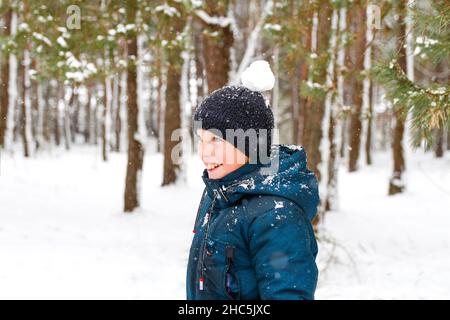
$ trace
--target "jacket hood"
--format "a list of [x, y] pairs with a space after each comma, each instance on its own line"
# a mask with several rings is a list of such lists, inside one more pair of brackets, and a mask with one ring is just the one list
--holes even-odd
[[317, 180], [313, 172], [307, 169], [307, 160], [306, 153], [303, 147], [292, 145], [274, 145], [271, 152], [271, 162], [268, 164], [247, 164], [229, 174], [221, 179], [209, 179], [206, 169], [204, 170], [203, 177], [208, 195], [216, 201], [216, 206], [222, 208], [231, 206], [241, 198], [247, 195], [267, 195], [283, 197], [296, 203], [304, 212], [311, 221], [316, 215], [319, 196]]

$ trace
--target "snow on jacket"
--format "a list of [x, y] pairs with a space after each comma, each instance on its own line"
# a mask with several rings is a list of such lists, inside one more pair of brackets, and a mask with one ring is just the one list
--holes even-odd
[[313, 173], [306, 168], [306, 154], [303, 148], [294, 146], [276, 145], [272, 152], [272, 157], [279, 155], [279, 169], [271, 174], [264, 172], [271, 165], [246, 164], [223, 178], [215, 180], [209, 179], [205, 169], [203, 179], [206, 187], [200, 203], [194, 228], [194, 235], [188, 260], [186, 286], [188, 300], [223, 299], [239, 299], [246, 300], [269, 299], [313, 299], [318, 276], [318, 271], [315, 261], [318, 250], [311, 222], [316, 214], [319, 199], [317, 181]]

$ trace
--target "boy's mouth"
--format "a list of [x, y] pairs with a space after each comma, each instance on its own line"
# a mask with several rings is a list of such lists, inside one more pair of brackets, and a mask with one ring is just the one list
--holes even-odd
[[206, 164], [206, 167], [207, 171], [212, 171], [221, 166], [223, 165], [221, 164]]

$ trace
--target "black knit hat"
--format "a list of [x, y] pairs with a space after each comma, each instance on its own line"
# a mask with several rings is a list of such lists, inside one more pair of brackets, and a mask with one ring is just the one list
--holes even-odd
[[[250, 157], [251, 163], [260, 163], [263, 158], [259, 157], [264, 154], [267, 158], [270, 154], [272, 130], [274, 126], [274, 117], [271, 108], [267, 105], [263, 96], [260, 92], [254, 91], [244, 86], [226, 86], [216, 90], [206, 97], [198, 107], [194, 114], [194, 130], [201, 129], [220, 132], [222, 138], [233, 144], [237, 148]], [[238, 136], [239, 132], [244, 132], [244, 140], [239, 140]], [[226, 129], [230, 129], [234, 134], [229, 135], [230, 131]], [[250, 141], [256, 137], [256, 141]]]

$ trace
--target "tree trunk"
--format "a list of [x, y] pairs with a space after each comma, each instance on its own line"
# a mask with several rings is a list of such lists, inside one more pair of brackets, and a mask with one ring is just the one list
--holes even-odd
[[[303, 133], [303, 144], [307, 152], [309, 168], [314, 172], [318, 180], [321, 181], [321, 174], [318, 167], [321, 161], [320, 145], [323, 134], [322, 129], [322, 122], [324, 117], [325, 105], [325, 99], [326, 95], [325, 93], [317, 97], [309, 97], [305, 106], [305, 113]], [[311, 78], [313, 82], [325, 86], [327, 77], [327, 68], [329, 61], [329, 57], [328, 53], [331, 30], [331, 19], [332, 9], [328, 1], [322, 1], [319, 3], [320, 9], [318, 13], [317, 40], [317, 53], [318, 57], [313, 66]]]
[[373, 85], [372, 80], [368, 80], [370, 81], [369, 86], [369, 97], [368, 106], [367, 131], [365, 147], [366, 159], [366, 164], [371, 166], [372, 162], [372, 153], [371, 155], [372, 144], [373, 116], [373, 93], [372, 95]]
[[60, 146], [61, 142], [61, 137], [60, 118], [60, 114], [59, 105], [62, 87], [62, 85], [58, 83], [57, 82], [56, 87], [57, 88], [53, 88], [56, 93], [54, 94], [53, 105], [53, 118], [54, 124], [53, 128], [54, 130], [55, 142], [57, 146]]
[[30, 157], [29, 146], [29, 134], [28, 136], [29, 115], [27, 102], [28, 88], [27, 69], [26, 62], [27, 64], [26, 58], [27, 60], [26, 54], [22, 61], [19, 68], [20, 68], [19, 78], [21, 83], [21, 88], [20, 109], [20, 133], [22, 141], [23, 147], [24, 157]]
[[[367, 128], [366, 139], [365, 143], [366, 163], [368, 165], [372, 165], [372, 152], [374, 140], [373, 136], [375, 118], [374, 108], [376, 98], [375, 94], [377, 93], [374, 82], [369, 75], [367, 78], [368, 84], [368, 99], [367, 103], [368, 105]], [[375, 53], [376, 48], [373, 44], [375, 37], [375, 33], [373, 29], [369, 29], [367, 34], [371, 38], [365, 40], [370, 43], [369, 69], [372, 66], [376, 56]]]
[[[183, 60], [181, 56], [183, 49], [183, 45], [180, 43], [174, 45], [170, 48], [166, 48], [165, 52], [167, 73], [167, 80], [165, 101], [164, 124], [164, 169], [162, 186], [172, 184], [176, 182], [180, 171], [180, 167], [178, 159], [173, 159], [172, 152], [180, 141], [172, 141], [171, 137], [173, 132], [181, 129], [181, 109], [180, 105], [181, 89], [181, 83]], [[168, 41], [174, 40], [177, 35], [183, 31], [185, 24], [183, 15], [173, 18], [171, 27], [165, 30], [165, 36]], [[175, 6], [182, 12], [182, 8], [174, 1], [169, 2]], [[216, 74], [219, 79], [223, 79], [223, 75]], [[211, 48], [212, 52], [217, 53], [216, 49]], [[221, 65], [220, 63], [214, 67], [217, 68]], [[217, 60], [210, 60], [210, 62], [214, 61], [214, 65]]]
[[331, 49], [333, 53], [332, 58], [333, 69], [332, 78], [332, 87], [335, 88], [335, 92], [330, 93], [328, 133], [329, 149], [329, 155], [327, 166], [327, 184], [326, 195], [324, 203], [324, 208], [325, 212], [337, 209], [338, 179], [338, 153], [337, 136], [338, 120], [337, 116], [339, 108], [339, 104], [342, 98], [342, 76], [341, 71], [343, 63], [344, 46], [341, 40], [341, 33], [345, 31], [344, 26], [341, 22], [345, 11], [342, 12], [338, 9], [334, 9], [336, 10], [333, 14], [333, 18], [332, 23], [334, 23], [335, 31], [333, 32], [334, 42], [333, 40], [334, 48]]
[[[35, 145], [35, 151], [39, 150], [41, 143], [41, 126], [40, 128], [41, 111], [40, 107], [41, 103], [40, 98], [41, 98], [40, 93], [41, 95], [40, 89], [38, 83], [34, 78], [33, 80], [29, 74], [28, 76], [30, 84], [29, 90], [30, 92], [30, 113], [31, 129], [32, 137], [34, 141]], [[31, 69], [36, 71], [37, 67], [37, 62], [35, 57], [31, 61]]]
[[[352, 60], [356, 53], [355, 54], [356, 47], [348, 42], [345, 48], [344, 67], [343, 77], [344, 81], [342, 102], [343, 104], [342, 112], [343, 116], [342, 122], [340, 153], [340, 158], [345, 159], [348, 154], [350, 148], [349, 141], [349, 137], [350, 129], [349, 131], [350, 119], [350, 112], [352, 109], [354, 93], [355, 79], [352, 71], [353, 69]], [[350, 31], [351, 23], [353, 19], [354, 11], [352, 7], [348, 7], [346, 11], [347, 41], [350, 42]]]
[[93, 131], [93, 143], [94, 145], [98, 145], [99, 130], [100, 123], [99, 125], [99, 116], [98, 116], [101, 105], [99, 102], [101, 100], [99, 96], [96, 88], [97, 84], [94, 84], [93, 88], [94, 88], [95, 105], [93, 112], [93, 116], [94, 116], [92, 121]]
[[109, 120], [108, 122], [109, 110], [109, 106], [110, 102], [109, 91], [110, 80], [106, 77], [105, 77], [103, 85], [103, 93], [102, 126], [101, 130], [102, 140], [102, 153], [103, 161], [108, 161], [108, 129]]
[[197, 105], [202, 101], [205, 95], [207, 95], [207, 88], [205, 80], [206, 66], [204, 51], [203, 39], [202, 32], [202, 25], [199, 23], [194, 23], [193, 27], [195, 31], [194, 36], [194, 48], [195, 62], [196, 72], [197, 94]]
[[359, 0], [354, 5], [354, 12], [349, 26], [349, 30], [356, 33], [354, 43], [353, 43], [355, 55], [351, 59], [347, 65], [350, 65], [351, 71], [350, 73], [354, 80], [353, 92], [353, 96], [352, 100], [353, 106], [350, 118], [350, 129], [349, 136], [350, 140], [349, 161], [348, 171], [352, 172], [357, 170], [357, 163], [360, 155], [361, 135], [362, 126], [361, 115], [363, 104], [363, 86], [364, 80], [361, 73], [364, 69], [364, 60], [366, 44], [366, 6], [364, 0]]
[[65, 96], [65, 87], [63, 83], [61, 83], [60, 95], [60, 100], [62, 100], [64, 107], [64, 138], [65, 146], [66, 150], [70, 150], [71, 142], [72, 140], [71, 135], [72, 137], [71, 130], [71, 117], [70, 106], [72, 105], [74, 97], [74, 88], [72, 88], [72, 90], [70, 98], [68, 103], [66, 103]]
[[[306, 25], [303, 32], [301, 27], [299, 37], [303, 43], [302, 45], [305, 52], [311, 52], [311, 41], [314, 10], [311, 8], [313, 7], [308, 1], [304, 1], [298, 13], [298, 18], [304, 20], [303, 25]], [[297, 121], [294, 120], [294, 128], [296, 125], [298, 129], [294, 129], [294, 140], [299, 145], [303, 145], [303, 133], [307, 115], [305, 111], [305, 106], [309, 98], [299, 94], [298, 101], [297, 112]], [[307, 80], [309, 72], [309, 63], [304, 55], [299, 67], [298, 80], [297, 87], [298, 85], [297, 94], [300, 92], [300, 86]], [[293, 11], [297, 4], [292, 0], [291, 5]]]
[[[444, 86], [449, 83], [448, 82], [449, 68], [448, 61], [446, 60], [438, 63], [435, 69], [437, 74], [436, 81]], [[443, 157], [444, 153], [444, 138], [445, 134], [444, 129], [442, 126], [436, 130], [436, 136], [435, 155], [438, 159], [439, 158]]]
[[[347, 118], [343, 118], [341, 122], [341, 126], [340, 151], [339, 149], [340, 158], [345, 158], [346, 152], [347, 141], [347, 137], [346, 133], [348, 132], [348, 120]], [[345, 94], [345, 88], [344, 90], [344, 96]]]
[[[305, 121], [306, 120], [305, 115], [305, 105], [307, 104], [308, 98], [303, 96], [299, 96], [298, 107], [298, 119], [297, 124], [298, 128], [296, 133], [294, 132], [296, 140], [297, 140], [297, 144], [302, 145], [303, 143], [303, 137], [302, 135], [304, 131]], [[305, 61], [303, 61], [300, 68], [299, 83], [303, 83], [307, 80], [309, 68], [309, 64]], [[307, 48], [308, 52], [311, 48]], [[310, 44], [310, 39], [308, 39], [308, 40]], [[311, 33], [311, 29], [310, 32], [308, 33]]]
[[92, 89], [92, 85], [88, 85], [87, 88], [87, 101], [85, 106], [85, 110], [84, 131], [84, 139], [85, 143], [89, 143], [91, 142], [92, 130], [92, 111], [91, 107]]
[[78, 86], [74, 86], [73, 89], [73, 95], [72, 102], [69, 107], [72, 111], [71, 130], [71, 139], [72, 143], [75, 143], [76, 135], [81, 132], [79, 122], [80, 107], [78, 91]]
[[114, 125], [115, 133], [115, 150], [116, 152], [120, 152], [121, 148], [121, 140], [122, 120], [121, 116], [122, 104], [122, 100], [121, 96], [125, 93], [122, 87], [122, 73], [119, 73], [118, 78], [117, 97], [115, 115], [115, 127]]
[[[394, 165], [393, 172], [389, 182], [389, 187], [388, 194], [392, 195], [403, 192], [404, 186], [402, 176], [405, 169], [405, 165], [403, 145], [403, 139], [405, 127], [405, 121], [406, 115], [397, 108], [394, 110], [395, 123], [394, 134], [392, 146]], [[397, 38], [397, 43], [399, 55], [398, 62], [400, 66], [406, 74], [407, 70], [406, 51], [405, 45], [406, 33], [405, 19], [406, 11], [404, 2], [399, 1], [398, 5], [399, 27]]]
[[52, 109], [50, 104], [51, 86], [49, 82], [47, 80], [47, 82], [43, 88], [44, 92], [43, 103], [43, 137], [48, 146], [51, 142], [52, 114]]
[[180, 83], [181, 79], [181, 67], [183, 62], [181, 58], [181, 48], [173, 48], [167, 52], [167, 78], [166, 101], [166, 106], [164, 116], [164, 172], [162, 185], [168, 185], [176, 182], [179, 169], [179, 165], [175, 163], [172, 158], [172, 150], [179, 142], [175, 141], [171, 141], [171, 136], [173, 131], [181, 128], [181, 112], [180, 103], [181, 87]]
[[[203, 31], [203, 42], [206, 65], [206, 73], [208, 92], [211, 92], [227, 84], [229, 80], [230, 62], [230, 49], [233, 44], [233, 35], [230, 24], [224, 27], [205, 23], [201, 20], [204, 26]], [[211, 16], [227, 16], [228, 5], [223, 1], [205, 0], [204, 3], [204, 10]]]
[[390, 179], [389, 184], [389, 190], [388, 194], [392, 195], [403, 192], [404, 187], [402, 179], [402, 175], [405, 169], [405, 164], [403, 146], [404, 124], [405, 120], [403, 115], [399, 111], [395, 111], [395, 124], [393, 141], [392, 145], [392, 149], [394, 162], [394, 166], [393, 173]]
[[[10, 71], [9, 64], [9, 53], [5, 50], [2, 54], [2, 61], [0, 73], [1, 73], [0, 78], [1, 83], [0, 90], [0, 148], [5, 147], [5, 138], [7, 127], [7, 122], [9, 103], [9, 75]], [[12, 10], [8, 9], [4, 15], [4, 36], [7, 37], [11, 34], [11, 30]]]
[[[127, 81], [127, 93], [128, 97], [127, 102], [128, 140], [128, 155], [126, 181], [124, 199], [124, 212], [131, 212], [140, 206], [140, 190], [139, 190], [143, 166], [144, 151], [144, 147], [138, 139], [139, 130], [138, 123], [138, 117], [139, 111], [137, 101], [137, 73], [136, 60], [138, 56], [137, 43], [137, 34], [127, 34], [128, 58]], [[137, 0], [131, 0], [127, 2], [127, 19], [128, 23], [134, 23], [136, 18], [137, 6]]]
[[291, 105], [291, 109], [293, 125], [293, 132], [292, 132], [294, 140], [301, 140], [301, 135], [299, 135], [300, 111], [299, 105], [300, 95], [300, 85], [299, 81], [300, 75], [300, 69], [297, 63], [293, 66], [293, 70], [290, 73], [290, 89]]
[[435, 155], [438, 159], [439, 158], [443, 157], [444, 153], [444, 147], [443, 149], [444, 139], [444, 132], [443, 128], [440, 128], [436, 130], [436, 138]]
[[[201, 103], [203, 99], [207, 94], [207, 87], [205, 79], [206, 65], [204, 54], [203, 38], [202, 33], [202, 24], [193, 22], [194, 33], [193, 37], [194, 45], [194, 51], [195, 73], [195, 77], [197, 88], [197, 98], [195, 102], [192, 106], [191, 114], [194, 114], [196, 109]], [[192, 150], [196, 151], [197, 146], [195, 145], [194, 132], [193, 130], [190, 130], [190, 134], [192, 145]]]

